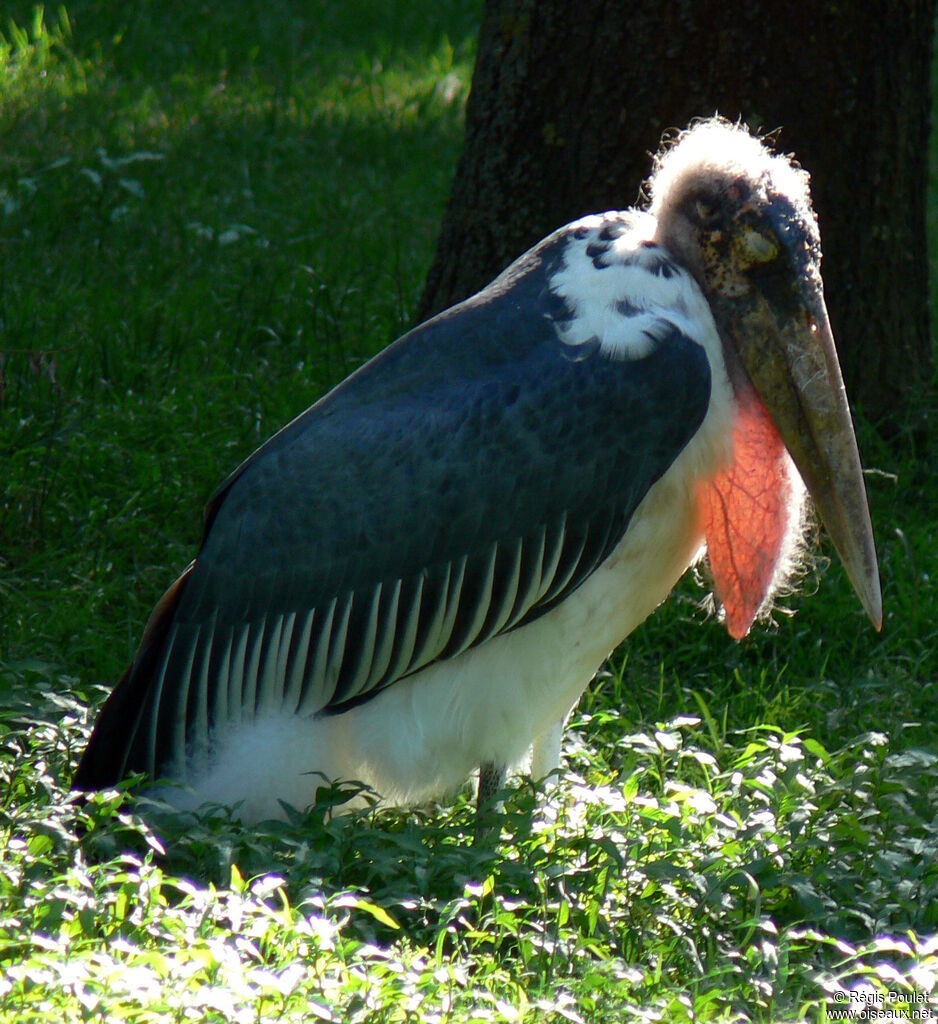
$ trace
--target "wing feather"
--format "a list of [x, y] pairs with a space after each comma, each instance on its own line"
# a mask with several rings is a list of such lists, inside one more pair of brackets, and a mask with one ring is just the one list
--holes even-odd
[[519, 541], [519, 554], [518, 579], [514, 602], [504, 626], [505, 631], [513, 628], [529, 609], [535, 605], [539, 596], [547, 542], [547, 526], [541, 525], [532, 539]]
[[217, 662], [218, 667], [214, 675], [214, 690], [210, 706], [210, 714], [212, 725], [228, 721], [230, 713], [229, 704], [229, 690], [232, 661], [232, 650], [234, 642], [235, 630], [231, 627], [224, 627], [222, 633], [222, 642], [216, 644]]
[[454, 614], [449, 638], [438, 656], [444, 658], [452, 658], [467, 649], [481, 632], [491, 602], [498, 548], [494, 543], [480, 558], [464, 560], [464, 570], [461, 576], [459, 592], [454, 595]]
[[414, 657], [406, 673], [411, 674], [437, 658], [444, 649], [450, 638], [459, 608], [458, 597], [462, 587], [467, 558], [463, 556], [456, 565], [446, 564], [440, 572], [429, 573], [421, 597], [420, 620]]
[[539, 588], [532, 606], [538, 606], [542, 603], [546, 603], [546, 595], [552, 586], [555, 579], [563, 552], [566, 538], [567, 512], [563, 512], [561, 516], [547, 529], [545, 536], [545, 551], [542, 561], [542, 570]]
[[354, 592], [348, 592], [344, 597], [338, 617], [334, 619], [328, 646], [328, 658], [325, 673], [329, 693], [335, 694], [340, 680], [340, 675], [345, 655], [346, 642], [354, 597]]
[[322, 708], [323, 704], [328, 698], [324, 693], [327, 683], [326, 669], [329, 662], [329, 644], [338, 601], [336, 596], [326, 607], [325, 612], [313, 626], [313, 641], [310, 646], [303, 677], [303, 681], [296, 713], [305, 714], [314, 713]]
[[137, 758], [129, 768], [154, 773], [161, 760], [157, 755], [161, 738], [158, 728], [160, 724], [159, 709], [166, 681], [167, 673], [181, 628], [177, 623], [170, 627], [165, 643], [163, 655], [157, 668], [148, 708], [142, 723], [144, 730], [142, 738], [144, 749], [144, 755], [142, 759]]
[[262, 656], [268, 624], [268, 619], [266, 615], [258, 621], [251, 624], [248, 645], [246, 650], [245, 665], [242, 689], [242, 720], [250, 720], [257, 705], [257, 687], [260, 668], [262, 664]]
[[513, 611], [521, 578], [521, 567], [523, 548], [523, 538], [516, 538], [496, 546], [496, 551], [487, 609], [484, 623], [472, 640], [473, 644], [480, 643], [498, 634], [503, 630]]
[[279, 694], [281, 702], [288, 704], [289, 700], [288, 688], [292, 667], [292, 657], [294, 649], [294, 635], [298, 616], [296, 610], [291, 610], [282, 620], [281, 633], [275, 675], [276, 679], [282, 681]]
[[345, 702], [358, 696], [368, 683], [376, 651], [379, 613], [381, 602], [382, 586], [380, 582], [370, 594], [355, 593], [349, 603], [349, 619], [344, 638], [339, 677], [334, 691], [333, 700]]
[[228, 692], [229, 720], [236, 724], [241, 721], [245, 706], [244, 699], [245, 680], [248, 658], [248, 649], [251, 627], [249, 623], [241, 623], [234, 631], [234, 637], [233, 654], [228, 682]]
[[553, 573], [540, 603], [550, 605], [566, 590], [575, 576], [586, 547], [589, 530], [589, 523], [581, 523], [568, 529], [566, 522], [561, 541], [553, 567]]
[[305, 613], [301, 627], [293, 631], [284, 703], [285, 708], [299, 709], [305, 681], [308, 677], [308, 663], [311, 639], [313, 635], [314, 622], [321, 616], [316, 608], [310, 608]]
[[284, 657], [281, 653], [283, 635], [284, 615], [276, 617], [266, 630], [257, 679], [255, 694], [255, 712], [266, 710], [277, 710], [283, 705], [283, 683], [285, 676], [278, 669]]
[[389, 620], [385, 628], [392, 645], [392, 652], [383, 674], [375, 682], [375, 689], [381, 688], [388, 683], [406, 675], [415, 658], [422, 599], [426, 577], [422, 573], [411, 586], [398, 579], [395, 592], [405, 595], [399, 601], [400, 612], [397, 620], [393, 625]]
[[157, 728], [151, 738], [153, 763], [157, 765], [168, 762], [183, 763], [185, 757], [186, 723], [189, 693], [192, 685], [193, 668], [198, 650], [199, 639], [202, 629], [197, 625], [183, 627], [177, 632], [171, 653], [171, 657], [166, 666], [164, 678], [173, 685], [163, 686], [156, 714]]
[[186, 738], [186, 744], [196, 750], [207, 748], [210, 727], [209, 708], [210, 673], [213, 648], [222, 638], [210, 627], [201, 631], [193, 646], [193, 655], [190, 671], [190, 680], [184, 714], [184, 734]]
[[400, 606], [400, 598], [403, 582], [399, 579], [390, 587], [383, 588], [381, 604], [376, 610], [376, 636], [374, 653], [367, 679], [362, 689], [366, 692], [372, 691], [386, 676], [393, 656], [399, 628]]

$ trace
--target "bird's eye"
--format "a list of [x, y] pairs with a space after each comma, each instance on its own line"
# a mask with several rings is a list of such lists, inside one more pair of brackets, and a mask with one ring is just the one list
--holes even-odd
[[694, 217], [698, 224], [705, 227], [710, 227], [714, 226], [718, 218], [718, 210], [716, 204], [708, 199], [703, 197], [699, 197], [695, 199], [693, 209]]

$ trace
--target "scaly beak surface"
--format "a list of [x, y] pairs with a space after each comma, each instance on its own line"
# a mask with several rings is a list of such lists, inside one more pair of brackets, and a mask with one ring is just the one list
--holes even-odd
[[882, 603], [877, 560], [859, 454], [826, 307], [819, 286], [806, 296], [799, 309], [780, 313], [766, 297], [757, 294], [742, 317], [734, 316], [728, 324], [740, 359], [802, 477], [860, 601], [876, 630], [882, 626]]

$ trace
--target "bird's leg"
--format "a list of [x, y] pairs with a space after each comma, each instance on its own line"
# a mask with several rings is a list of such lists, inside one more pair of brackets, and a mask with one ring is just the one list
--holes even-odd
[[563, 718], [535, 739], [532, 749], [530, 773], [533, 781], [544, 781], [549, 788], [550, 784], [556, 782], [559, 776], [559, 768], [563, 731], [567, 716]]
[[492, 802], [497, 794], [505, 785], [508, 772], [506, 766], [497, 764], [493, 762], [485, 762], [479, 766], [479, 773], [476, 804], [477, 808], [477, 814], [481, 814], [483, 811], [493, 809]]
[[479, 767], [476, 807], [475, 836], [475, 844], [489, 845], [493, 837], [498, 835], [501, 827], [495, 823], [496, 817], [502, 808], [501, 802], [496, 800], [497, 795], [506, 783], [508, 772], [507, 766], [485, 761]]

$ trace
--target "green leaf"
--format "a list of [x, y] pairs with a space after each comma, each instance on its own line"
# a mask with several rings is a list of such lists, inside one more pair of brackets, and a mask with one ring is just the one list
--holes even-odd
[[377, 904], [364, 900], [357, 900], [355, 904], [356, 908], [364, 911], [385, 926], [399, 931], [400, 926], [388, 912], [382, 907]]

